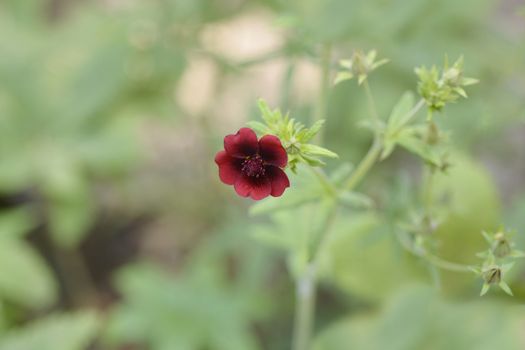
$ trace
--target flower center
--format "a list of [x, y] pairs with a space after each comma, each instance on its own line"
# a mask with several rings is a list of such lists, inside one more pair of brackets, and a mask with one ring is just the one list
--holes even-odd
[[251, 157], [247, 157], [243, 162], [242, 165], [242, 169], [241, 169], [244, 174], [250, 177], [255, 177], [257, 178], [265, 175], [265, 172], [264, 163], [262, 159], [259, 155], [255, 155]]

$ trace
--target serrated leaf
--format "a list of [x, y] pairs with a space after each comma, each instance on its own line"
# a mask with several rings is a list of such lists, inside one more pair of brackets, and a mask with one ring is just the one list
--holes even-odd
[[279, 118], [280, 113], [277, 111], [272, 111], [269, 107], [267, 103], [263, 99], [259, 99], [258, 102], [258, 106], [263, 118], [267, 124], [271, 125], [277, 122]]
[[311, 140], [320, 130], [324, 124], [326, 120], [317, 120], [311, 127], [307, 129], [302, 130], [299, 135], [299, 142], [305, 143]]
[[426, 161], [434, 165], [439, 166], [441, 162], [439, 157], [431, 146], [427, 144], [422, 140], [418, 138], [407, 130], [408, 131], [398, 138], [398, 144], [399, 144], [409, 151], [419, 156]]

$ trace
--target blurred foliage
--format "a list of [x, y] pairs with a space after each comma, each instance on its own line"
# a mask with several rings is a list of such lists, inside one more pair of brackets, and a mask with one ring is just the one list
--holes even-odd
[[[144, 263], [127, 267], [117, 275], [117, 287], [125, 297], [121, 306], [116, 309], [108, 329], [108, 341], [117, 343], [125, 341], [131, 344], [147, 344], [151, 350], [178, 349], [237, 349], [241, 350], [258, 349], [256, 338], [249, 330], [254, 321], [268, 316], [271, 309], [275, 307], [262, 288], [265, 284], [271, 270], [275, 266], [271, 262], [271, 254], [255, 245], [247, 238], [242, 238], [244, 229], [240, 226], [235, 225], [224, 228], [221, 233], [202, 243], [200, 248], [188, 259], [184, 270], [175, 280], [171, 275], [152, 264]], [[231, 266], [232, 260], [237, 265]]]
[[[232, 122], [221, 109], [229, 86], [251, 77], [251, 67], [280, 57], [289, 65], [280, 85], [265, 88], [276, 92], [297, 119], [308, 125], [315, 108], [312, 98], [301, 99], [288, 90], [304, 62], [318, 63], [319, 47], [329, 45], [335, 49], [334, 62], [356, 49], [375, 50], [391, 61], [368, 79], [377, 100], [379, 113], [384, 121], [403, 90], [416, 90], [415, 66], [439, 64], [445, 52], [452, 58], [464, 54], [467, 75], [480, 78], [466, 102], [449, 107], [435, 121], [453, 130], [452, 141], [462, 151], [477, 150], [473, 160], [460, 152], [452, 158], [449, 173], [436, 179], [436, 195], [443, 207], [443, 223], [435, 234], [439, 242], [436, 251], [452, 260], [469, 263], [483, 247], [481, 229], [492, 229], [503, 220], [518, 231], [517, 246], [525, 247], [523, 170], [511, 176], [518, 179], [519, 188], [504, 189], [513, 196], [500, 198], [494, 181], [477, 157], [480, 153], [499, 184], [507, 178], [499, 163], [520, 171], [516, 148], [506, 133], [525, 119], [525, 47], [523, 17], [515, 18], [513, 1], [479, 0], [425, 0], [398, 2], [386, 0], [241, 0], [78, 1], [5, 0], [0, 3], [0, 271], [0, 350], [37, 350], [124, 349], [131, 345], [141, 349], [288, 349], [293, 294], [279, 255], [259, 242], [280, 248], [294, 246], [287, 265], [295, 275], [304, 263], [308, 236], [316, 234], [328, 202], [318, 212], [313, 205], [321, 189], [313, 175], [290, 176], [293, 186], [280, 199], [272, 198], [253, 207], [249, 219], [230, 209], [240, 204], [217, 190], [206, 175], [204, 185], [191, 175], [179, 181], [183, 166], [170, 173], [149, 166], [144, 138], [150, 124], [174, 127], [174, 143], [197, 127], [200, 136], [179, 155], [159, 157], [166, 164], [184, 158], [194, 174], [212, 169], [201, 167], [214, 157], [207, 150], [197, 153], [201, 142], [214, 149], [222, 136], [216, 133]], [[353, 192], [344, 194], [345, 207], [337, 217], [321, 268], [324, 279], [319, 308], [324, 318], [317, 343], [318, 349], [522, 349], [522, 334], [517, 330], [524, 317], [507, 299], [470, 302], [443, 300], [443, 294], [462, 300], [478, 295], [479, 287], [473, 277], [443, 273], [440, 277], [441, 294], [407, 284], [439, 280], [425, 264], [406, 253], [395, 239], [395, 225], [413, 211], [419, 196], [412, 156], [396, 149], [392, 160], [382, 162], [362, 193]], [[358, 159], [371, 137], [356, 125], [366, 114], [366, 101], [356, 84], [343, 82], [329, 92], [326, 138], [328, 148], [337, 152], [343, 162]], [[239, 52], [217, 52], [207, 46], [204, 34], [248, 15], [267, 17], [272, 27], [282, 30], [282, 45], [263, 55], [235, 60]], [[202, 116], [185, 111], [175, 96], [184, 86], [180, 81], [197, 57], [211, 63], [217, 71], [217, 86]], [[97, 280], [71, 288], [76, 278], [112, 275], [115, 265], [105, 265], [105, 250], [111, 258], [127, 251], [110, 287]], [[524, 269], [515, 268], [511, 280], [518, 304], [525, 296]], [[168, 222], [159, 243], [151, 227], [136, 227], [144, 216], [153, 223]], [[140, 231], [139, 254], [128, 252], [130, 238], [120, 231]], [[352, 168], [347, 164], [332, 172], [336, 181], [344, 181]], [[160, 173], [144, 185], [143, 173]], [[153, 194], [163, 195], [153, 206], [148, 199]], [[136, 223], [121, 230], [114, 222]], [[105, 315], [81, 310], [87, 305]], [[253, 101], [238, 101], [240, 106], [253, 105]], [[253, 88], [264, 84], [259, 81], [249, 81]], [[250, 42], [259, 40], [247, 31]], [[499, 146], [502, 156], [490, 150]], [[268, 221], [256, 214], [270, 214]], [[290, 224], [290, 217], [304, 219]]]
[[382, 312], [375, 313], [371, 312], [341, 320], [325, 330], [319, 335], [315, 349], [320, 350], [354, 349], [359, 350], [391, 349], [395, 350], [430, 349], [434, 350], [443, 349], [452, 350], [487, 349], [499, 348], [511, 350], [523, 349], [521, 310], [497, 301], [479, 301], [464, 303], [452, 303], [441, 299], [435, 292], [420, 286], [413, 286], [409, 289], [405, 288], [394, 295]]
[[97, 332], [97, 316], [91, 312], [86, 311], [67, 314], [59, 314], [51, 315], [34, 322], [27, 326], [8, 333], [0, 339], [0, 349], [5, 350], [25, 350], [30, 349], [53, 350], [80, 350], [84, 349], [91, 344]]

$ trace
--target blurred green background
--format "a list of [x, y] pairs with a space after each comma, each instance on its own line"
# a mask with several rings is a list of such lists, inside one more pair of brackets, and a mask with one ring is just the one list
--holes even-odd
[[[441, 64], [444, 55], [465, 57], [466, 75], [481, 79], [468, 91], [470, 98], [447, 108], [437, 121], [450, 131], [456, 152], [450, 174], [437, 179], [438, 192], [451, 196], [451, 213], [437, 232], [440, 254], [455, 262], [476, 263], [475, 253], [485, 248], [480, 232], [503, 223], [519, 232], [517, 242], [525, 249], [525, 5], [517, 0], [96, 0], [1, 0], [0, 5], [0, 350], [72, 350], [89, 349], [216, 350], [289, 349], [293, 320], [294, 290], [283, 251], [254, 239], [267, 233], [300, 234], [311, 222], [289, 228], [286, 217], [316, 217], [308, 206], [282, 212], [271, 223], [266, 216], [248, 215], [249, 201], [238, 198], [230, 187], [220, 184], [213, 158], [225, 137], [258, 116], [254, 103], [259, 96], [306, 122], [312, 118], [320, 84], [319, 54], [326, 43], [334, 46], [334, 60], [350, 56], [354, 49], [374, 49], [392, 61], [369, 78], [381, 115], [386, 117], [401, 93], [416, 86], [414, 66]], [[357, 349], [419, 350], [424, 349], [525, 349], [525, 266], [517, 266], [508, 280], [516, 295], [513, 299], [497, 291], [479, 299], [480, 282], [474, 276], [443, 273], [440, 290], [433, 289], [427, 265], [404, 252], [392, 233], [393, 223], [412, 207], [421, 168], [417, 160], [401, 150], [379, 165], [361, 189], [372, 196], [380, 210], [339, 215], [319, 291], [315, 334], [316, 350]], [[372, 136], [358, 124], [367, 115], [364, 92], [352, 81], [330, 89], [325, 137], [328, 147], [338, 152], [343, 162], [354, 163], [364, 154]]]

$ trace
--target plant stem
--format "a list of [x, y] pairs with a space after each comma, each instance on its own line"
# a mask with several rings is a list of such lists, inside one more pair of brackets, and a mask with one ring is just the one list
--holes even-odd
[[311, 262], [306, 267], [304, 272], [296, 283], [296, 311], [294, 323], [294, 333], [292, 347], [293, 350], [306, 350], [310, 349], [311, 335], [314, 321], [315, 307], [316, 275], [316, 262]]
[[425, 259], [429, 263], [438, 268], [455, 272], [471, 272], [472, 266], [468, 265], [461, 264], [449, 261], [432, 254], [425, 250], [418, 251], [413, 247], [412, 243], [405, 239], [398, 233], [396, 236], [403, 247], [408, 251], [414, 255]]
[[375, 163], [379, 157], [382, 147], [380, 139], [378, 136], [376, 136], [371, 147], [365, 156], [361, 161], [358, 166], [355, 170], [352, 175], [348, 180], [345, 186], [345, 190], [353, 190], [360, 182], [365, 176]]
[[314, 174], [316, 176], [320, 183], [329, 195], [334, 197], [337, 196], [337, 190], [333, 184], [330, 181], [326, 174], [320, 169], [316, 168], [312, 166], [309, 166], [309, 168]]
[[451, 271], [456, 272], [471, 272], [471, 266], [452, 262], [446, 260], [427, 252], [420, 255], [425, 258], [429, 262], [435, 266], [442, 269]]
[[367, 98], [369, 111], [370, 115], [375, 127], [374, 129], [376, 134], [377, 134], [378, 129], [377, 127], [379, 124], [380, 119], [376, 108], [372, 93], [367, 80], [365, 79], [363, 83], [363, 84]]
[[[330, 70], [332, 50], [332, 45], [329, 43], [325, 43], [323, 46], [321, 56], [321, 73], [320, 90], [317, 103], [316, 108], [314, 115], [313, 122], [316, 122], [323, 119], [326, 119], [327, 107], [327, 102], [328, 94], [330, 83]], [[319, 132], [316, 137], [317, 142], [320, 143], [322, 142], [322, 134], [323, 133]]]
[[430, 166], [426, 166], [424, 170], [425, 173], [424, 178], [424, 184], [422, 196], [423, 196], [423, 207], [426, 215], [430, 217], [430, 214], [433, 202], [433, 183], [434, 175], [435, 171]]
[[[310, 350], [310, 342], [314, 321], [315, 305], [316, 277], [316, 259], [313, 259], [306, 267], [304, 272], [296, 282], [296, 313], [294, 323], [294, 331], [292, 343], [293, 350]], [[321, 82], [319, 95], [313, 120], [314, 123], [325, 118], [326, 118], [327, 102], [328, 93], [330, 82], [330, 65], [331, 61], [332, 47], [330, 43], [324, 43], [321, 55]], [[327, 178], [325, 174], [312, 167], [310, 167], [319, 180], [321, 184], [331, 195], [335, 196], [337, 191]], [[322, 143], [322, 133], [318, 133], [316, 139], [318, 143]], [[314, 251], [313, 256], [317, 255], [318, 249]], [[324, 237], [324, 231], [320, 234]], [[328, 220], [325, 226], [329, 225]], [[324, 227], [323, 231], [327, 230]]]

